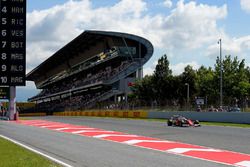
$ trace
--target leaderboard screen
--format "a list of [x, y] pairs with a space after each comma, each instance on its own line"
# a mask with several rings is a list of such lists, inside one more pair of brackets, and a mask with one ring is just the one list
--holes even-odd
[[26, 0], [0, 0], [0, 18], [1, 22], [0, 31], [1, 42], [0, 68], [0, 85], [11, 86], [25, 86], [26, 61]]

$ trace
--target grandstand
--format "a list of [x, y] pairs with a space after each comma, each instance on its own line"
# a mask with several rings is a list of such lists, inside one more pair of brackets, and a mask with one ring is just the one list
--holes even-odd
[[79, 110], [97, 107], [101, 103], [116, 104], [119, 102], [127, 100], [127, 96], [130, 91], [130, 85], [137, 79], [142, 77], [142, 66], [149, 60], [153, 53], [153, 45], [147, 40], [138, 36], [124, 33], [103, 31], [85, 31], [42, 63], [28, 74], [26, 75], [28, 81], [34, 81], [37, 88], [41, 90], [37, 95], [27, 100], [36, 103], [36, 111], [48, 111], [50, 112], [70, 110]]

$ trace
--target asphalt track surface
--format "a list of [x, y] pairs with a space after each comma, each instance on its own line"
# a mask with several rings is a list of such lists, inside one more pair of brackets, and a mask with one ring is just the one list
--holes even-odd
[[[124, 167], [130, 166], [141, 167], [160, 167], [164, 166], [175, 167], [186, 166], [184, 167], [202, 166], [206, 167], [217, 166], [228, 166], [222, 164], [171, 154], [146, 149], [98, 139], [65, 133], [52, 131], [47, 129], [21, 125], [7, 122], [0, 121], [0, 134], [7, 136], [60, 160], [73, 166], [94, 167]], [[163, 122], [156, 122], [141, 120], [133, 120], [106, 118], [80, 117], [41, 117], [35, 119], [41, 119], [78, 125], [83, 125], [91, 127], [122, 132], [127, 133], [180, 142], [198, 145], [220, 149], [250, 154], [250, 128], [240, 128], [209, 126], [204, 126], [197, 128], [166, 127]]]

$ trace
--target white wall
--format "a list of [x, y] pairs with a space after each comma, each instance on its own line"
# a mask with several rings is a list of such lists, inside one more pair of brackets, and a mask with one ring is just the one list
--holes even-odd
[[150, 111], [148, 114], [148, 118], [169, 118], [173, 115], [180, 115], [184, 116], [193, 120], [205, 121], [210, 122], [223, 122], [240, 123], [245, 123], [250, 124], [250, 113], [242, 113], [222, 112], [190, 112], [186, 111], [172, 112], [163, 112], [165, 111], [160, 112]]

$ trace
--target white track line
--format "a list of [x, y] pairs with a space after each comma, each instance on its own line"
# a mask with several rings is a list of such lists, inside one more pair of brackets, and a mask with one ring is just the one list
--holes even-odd
[[58, 125], [54, 124], [56, 125], [51, 125], [39, 126], [42, 128], [46, 128], [57, 127], [61, 127], [61, 125]]
[[75, 128], [75, 130], [80, 129], [84, 130], [83, 129], [89, 130], [94, 129], [96, 128], [88, 128], [74, 127], [63, 127], [65, 128], [61, 128], [53, 129], [58, 131], [65, 130], [69, 130], [70, 129], [74, 130]]
[[[117, 137], [115, 136], [120, 137], [139, 137], [137, 135], [133, 135], [123, 134], [103, 134], [99, 135], [93, 136], [95, 138], [99, 138], [112, 137], [110, 136], [115, 137]], [[106, 132], [108, 132], [107, 130]]]
[[41, 155], [53, 161], [66, 167], [74, 167], [70, 165], [63, 162], [48, 155], [41, 152], [30, 147], [23, 144], [8, 137], [1, 135], [0, 136], [1, 137], [16, 144], [25, 148], [31, 151]]
[[217, 149], [203, 148], [173, 148], [175, 149], [170, 149], [165, 151], [178, 154], [182, 154], [190, 151], [196, 151], [200, 152], [198, 151], [203, 152], [222, 152], [222, 151]]
[[131, 145], [137, 144], [142, 142], [157, 143], [174, 143], [174, 142], [163, 140], [140, 140], [132, 139], [134, 140], [130, 140], [123, 142], [123, 143]]
[[30, 126], [35, 126], [40, 127], [41, 126], [50, 125], [47, 123], [36, 123], [32, 124], [26, 124]]
[[241, 162], [234, 164], [241, 167], [250, 167], [250, 161], [243, 161]]
[[75, 131], [70, 133], [76, 134], [90, 132], [100, 132], [107, 133], [108, 132], [112, 133], [115, 131], [111, 131], [97, 130], [81, 130], [79, 131]]

